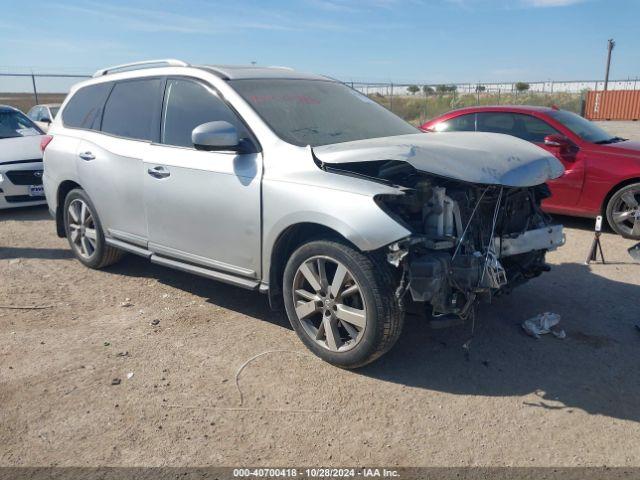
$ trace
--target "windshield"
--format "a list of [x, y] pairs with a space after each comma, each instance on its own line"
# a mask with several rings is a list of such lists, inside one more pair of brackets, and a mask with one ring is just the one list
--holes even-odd
[[18, 111], [12, 110], [0, 110], [0, 138], [9, 138], [25, 136], [38, 135], [42, 134], [41, 130], [29, 119], [25, 115]]
[[319, 80], [267, 79], [248, 80], [244, 79], [229, 82], [281, 139], [298, 146], [318, 146], [364, 139], [420, 133], [418, 130], [364, 95], [340, 83]]
[[605, 143], [612, 143], [623, 140], [619, 137], [615, 137], [608, 133], [603, 129], [592, 122], [578, 115], [567, 111], [560, 110], [550, 112], [549, 115], [561, 123], [582, 139], [589, 142], [602, 144]]

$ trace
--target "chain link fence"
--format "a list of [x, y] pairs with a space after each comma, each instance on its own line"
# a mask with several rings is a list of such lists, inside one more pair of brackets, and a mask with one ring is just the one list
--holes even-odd
[[62, 103], [72, 85], [90, 77], [89, 75], [75, 74], [20, 73], [9, 73], [0, 71], [0, 104], [8, 104], [26, 112], [36, 104]]
[[[346, 84], [370, 97], [387, 108], [411, 122], [417, 124], [456, 108], [475, 105], [508, 104], [518, 104], [548, 106], [554, 105], [578, 113], [583, 113], [585, 93], [590, 90], [597, 91], [603, 90], [605, 82], [598, 80], [557, 81], [549, 80], [541, 82], [493, 82], [436, 84], [430, 83], [416, 84], [408, 83], [347, 81]], [[17, 73], [0, 71], [0, 104], [8, 104], [27, 112], [33, 105], [47, 103], [61, 103], [72, 85], [90, 77], [89, 75], [61, 73]], [[623, 80], [613, 80], [608, 83], [608, 90], [640, 90], [640, 78]]]
[[[481, 83], [419, 84], [404, 83], [358, 82], [347, 82], [350, 86], [375, 100], [406, 120], [417, 125], [431, 118], [436, 117], [453, 109], [481, 105], [519, 105], [554, 106], [580, 114], [584, 113], [585, 99], [587, 91], [600, 91], [604, 89], [604, 82], [599, 80], [555, 81], [550, 80], [545, 82]], [[608, 90], [640, 90], [640, 78], [609, 81]]]

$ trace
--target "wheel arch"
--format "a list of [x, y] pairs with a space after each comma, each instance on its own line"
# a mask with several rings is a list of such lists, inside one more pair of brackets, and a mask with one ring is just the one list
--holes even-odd
[[601, 213], [606, 219], [606, 210], [609, 202], [612, 197], [616, 192], [625, 187], [631, 184], [640, 183], [640, 177], [633, 177], [624, 180], [612, 187], [606, 195], [601, 206]]
[[70, 180], [61, 181], [56, 194], [56, 213], [55, 218], [57, 235], [62, 238], [66, 237], [66, 234], [64, 224], [64, 205], [66, 197], [69, 193], [71, 191], [78, 188], [82, 188], [77, 182]]
[[286, 263], [290, 256], [299, 246], [310, 241], [317, 240], [335, 240], [347, 245], [359, 251], [362, 251], [357, 246], [342, 234], [329, 226], [313, 222], [300, 222], [289, 226], [280, 233], [273, 244], [270, 254], [270, 259], [268, 271], [269, 288], [268, 292], [270, 307], [275, 310], [283, 310], [282, 294], [282, 280]]

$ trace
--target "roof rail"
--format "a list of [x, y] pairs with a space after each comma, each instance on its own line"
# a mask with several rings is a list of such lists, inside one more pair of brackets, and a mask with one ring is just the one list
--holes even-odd
[[134, 67], [147, 68], [151, 68], [155, 66], [181, 66], [186, 67], [190, 65], [183, 61], [175, 59], [162, 59], [158, 60], [152, 60], [136, 62], [118, 65], [98, 70], [91, 77], [100, 77], [119, 70], [136, 70]]

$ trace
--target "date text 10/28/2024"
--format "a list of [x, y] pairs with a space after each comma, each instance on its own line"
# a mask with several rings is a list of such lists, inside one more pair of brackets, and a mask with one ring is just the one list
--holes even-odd
[[397, 470], [382, 468], [305, 468], [301, 469], [293, 468], [241, 468], [233, 470], [233, 476], [238, 478], [245, 477], [264, 477], [271, 478], [275, 477], [290, 478], [294, 477], [309, 478], [355, 478], [359, 477], [366, 478], [397, 478], [401, 476]]

